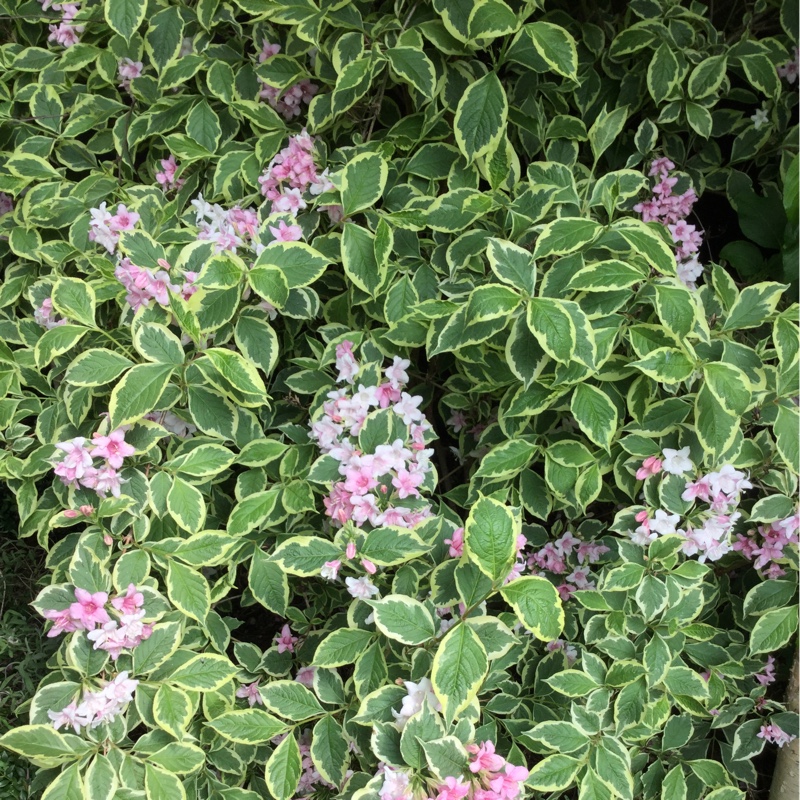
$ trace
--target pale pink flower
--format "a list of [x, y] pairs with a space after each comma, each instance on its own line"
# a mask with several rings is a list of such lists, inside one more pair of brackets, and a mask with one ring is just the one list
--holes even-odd
[[92, 442], [93, 448], [90, 452], [91, 458], [103, 458], [107, 459], [109, 465], [115, 469], [119, 469], [122, 467], [124, 458], [131, 456], [135, 453], [135, 448], [131, 445], [125, 442], [125, 432], [121, 429], [116, 429], [107, 436], [102, 436], [94, 433]]
[[279, 634], [276, 635], [274, 642], [279, 653], [288, 652], [294, 653], [294, 645], [299, 641], [298, 637], [294, 637], [288, 624], [285, 623]]
[[259, 679], [250, 684], [240, 686], [236, 691], [236, 698], [246, 699], [251, 708], [255, 706], [256, 704], [263, 705], [263, 700], [258, 689]]
[[84, 589], [76, 587], [74, 591], [77, 602], [72, 603], [69, 608], [69, 613], [76, 626], [83, 629], [91, 630], [97, 625], [103, 625], [111, 621], [104, 607], [108, 601], [108, 596], [106, 592], [91, 593]]

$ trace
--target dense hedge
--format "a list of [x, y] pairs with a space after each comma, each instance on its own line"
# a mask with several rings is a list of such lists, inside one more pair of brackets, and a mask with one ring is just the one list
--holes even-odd
[[521, 0], [235, 1], [108, 0], [87, 5], [5, 1], [0, 117], [0, 387], [0, 474], [17, 497], [21, 532], [47, 550], [47, 574], [34, 606], [59, 646], [21, 724], [0, 741], [41, 768], [33, 784], [56, 798], [282, 800], [311, 794], [368, 800], [514, 800], [518, 795], [733, 800], [759, 783], [754, 760], [768, 742], [782, 746], [798, 734], [798, 716], [782, 709], [779, 692], [797, 627], [798, 328], [797, 7], [791, 0], [738, 5], [725, 23], [696, 1], [634, 0], [618, 10], [600, 2], [582, 10]]

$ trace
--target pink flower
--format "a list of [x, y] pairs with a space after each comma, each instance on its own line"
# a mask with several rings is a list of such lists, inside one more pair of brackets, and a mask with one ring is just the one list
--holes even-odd
[[412, 473], [404, 469], [397, 470], [396, 476], [392, 478], [392, 484], [398, 491], [398, 495], [400, 499], [404, 499], [410, 496], [416, 497], [421, 496], [417, 488], [421, 485], [424, 479], [424, 475], [417, 473]]
[[126, 90], [130, 90], [130, 81], [141, 76], [143, 72], [144, 66], [141, 61], [134, 61], [129, 58], [124, 58], [119, 62], [118, 73], [121, 80], [120, 87]]
[[658, 474], [662, 468], [662, 462], [659, 458], [652, 456], [645, 459], [641, 467], [637, 471], [635, 476], [637, 480], [643, 480], [652, 475]]
[[454, 777], [450, 776], [445, 778], [444, 784], [439, 787], [439, 792], [434, 800], [460, 800], [469, 794], [471, 787], [471, 783], [465, 782], [463, 776]]
[[320, 576], [328, 580], [332, 581], [337, 579], [339, 571], [341, 567], [341, 561], [337, 559], [337, 560], [326, 562], [320, 570]]
[[521, 785], [527, 778], [529, 773], [526, 768], [506, 763], [504, 767], [504, 773], [498, 775], [490, 780], [490, 788], [501, 798], [508, 800], [512, 800], [518, 796], [521, 790]]
[[279, 220], [278, 227], [268, 226], [269, 231], [272, 233], [275, 241], [285, 242], [298, 241], [302, 239], [302, 230], [299, 225], [295, 224], [287, 225], [283, 220]]
[[472, 754], [471, 762], [469, 768], [472, 773], [477, 773], [481, 771], [497, 772], [503, 768], [505, 764], [505, 759], [495, 753], [495, 746], [493, 742], [489, 741], [485, 741], [478, 746], [474, 744], [468, 745], [466, 749]]
[[241, 686], [236, 691], [236, 698], [247, 699], [248, 703], [251, 708], [257, 704], [263, 705], [263, 700], [258, 689], [259, 679], [250, 684]]
[[353, 353], [353, 343], [349, 341], [344, 341], [336, 346], [336, 367], [338, 371], [337, 382], [344, 381], [352, 385], [360, 367]]
[[448, 552], [451, 558], [460, 558], [463, 554], [464, 538], [464, 527], [459, 527], [453, 531], [450, 538], [444, 539], [444, 543], [450, 545]]
[[109, 597], [106, 592], [91, 593], [81, 588], [75, 588], [74, 592], [77, 602], [72, 603], [69, 608], [70, 616], [77, 627], [91, 631], [97, 624], [102, 625], [111, 621], [105, 607]]
[[313, 680], [316, 669], [316, 667], [311, 666], [307, 666], [299, 669], [295, 678], [295, 680], [310, 689], [313, 688]]
[[132, 583], [128, 585], [125, 595], [118, 596], [111, 600], [111, 604], [115, 609], [123, 614], [134, 614], [143, 606], [144, 600], [143, 594], [137, 590], [135, 585]]
[[288, 624], [285, 624], [279, 634], [276, 635], [274, 642], [277, 646], [278, 653], [288, 652], [294, 652], [294, 645], [299, 641], [298, 637], [293, 637], [290, 628]]
[[68, 609], [60, 610], [47, 609], [42, 612], [42, 616], [46, 619], [50, 620], [54, 623], [47, 633], [47, 638], [52, 638], [61, 634], [72, 632], [78, 629]]
[[119, 232], [133, 229], [134, 225], [139, 221], [140, 217], [138, 213], [128, 210], [124, 204], [118, 204], [117, 213], [108, 220], [108, 227], [113, 232]]
[[781, 729], [778, 725], [774, 724], [762, 725], [757, 737], [782, 747], [786, 744], [794, 740], [797, 736], [790, 735]]
[[53, 724], [53, 727], [57, 730], [63, 727], [72, 727], [76, 734], [79, 734], [83, 723], [78, 716], [78, 706], [74, 701], [60, 711], [56, 712], [49, 710], [47, 715]]
[[131, 445], [126, 443], [124, 439], [126, 433], [121, 429], [114, 430], [107, 436], [94, 435], [92, 440], [93, 448], [90, 453], [92, 458], [106, 458], [109, 465], [115, 469], [119, 469], [122, 467], [124, 458], [135, 454], [135, 448]]

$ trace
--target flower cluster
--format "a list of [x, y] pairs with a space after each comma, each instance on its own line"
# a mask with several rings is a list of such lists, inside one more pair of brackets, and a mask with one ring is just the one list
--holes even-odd
[[38, 0], [42, 5], [42, 10], [45, 11], [51, 8], [55, 11], [61, 11], [62, 17], [58, 25], [48, 25], [50, 31], [48, 42], [53, 42], [62, 46], [68, 48], [80, 41], [80, 35], [86, 27], [73, 22], [80, 9], [80, 3], [75, 2], [67, 3], [52, 3], [52, 0]]
[[[433, 782], [428, 791], [429, 800], [461, 800], [466, 797], [475, 800], [513, 800], [519, 796], [522, 791], [522, 785], [529, 775], [528, 770], [524, 767], [514, 765], [496, 753], [494, 742], [485, 741], [478, 744], [467, 745], [467, 750], [470, 755], [469, 778], [448, 776], [441, 782]], [[386, 765], [382, 767], [383, 782], [378, 792], [381, 800], [413, 800], [415, 795], [411, 787], [411, 772]]]
[[781, 78], [785, 78], [789, 84], [793, 84], [796, 82], [798, 75], [800, 59], [800, 48], [795, 47], [794, 55], [792, 59], [791, 59], [781, 66], [777, 67], [778, 74]]
[[126, 290], [125, 300], [135, 312], [141, 307], [147, 307], [152, 300], [165, 308], [169, 307], [170, 293], [180, 294], [185, 300], [192, 296], [196, 290], [194, 283], [197, 277], [197, 273], [190, 271], [183, 272], [184, 280], [182, 285], [174, 284], [169, 273], [170, 265], [166, 261], [159, 259], [159, 265], [163, 268], [157, 271], [135, 265], [128, 257], [119, 259], [114, 275]]
[[[686, 502], [702, 501], [708, 508], [698, 510], [693, 520], [687, 522], [685, 529], [680, 528], [681, 520], [679, 515], [658, 508], [652, 515], [648, 509], [641, 510], [634, 517], [639, 526], [629, 533], [633, 542], [645, 546], [660, 536], [678, 534], [685, 538], [682, 550], [687, 557], [697, 555], [700, 562], [718, 560], [735, 548], [731, 544], [732, 529], [742, 514], [736, 510], [742, 491], [753, 487], [745, 473], [739, 471], [730, 465], [725, 465], [718, 471], [712, 471], [693, 480], [687, 480], [681, 497]], [[663, 458], [648, 457], [636, 473], [637, 479], [643, 480], [663, 472], [683, 477], [695, 469], [689, 457], [689, 447], [678, 450], [666, 449], [662, 451]]]
[[143, 75], [144, 66], [142, 61], [134, 61], [129, 58], [123, 58], [119, 63], [118, 68], [118, 72], [121, 82], [119, 85], [123, 90], [130, 91], [130, 81]]
[[[300, 115], [302, 103], [308, 105], [318, 90], [318, 86], [312, 83], [307, 79], [303, 79], [287, 89], [283, 94], [276, 88], [262, 82], [260, 97], [265, 100], [288, 121]], [[280, 52], [281, 46], [277, 44], [272, 44], [265, 39], [262, 46], [258, 59], [261, 64]]]
[[107, 210], [105, 200], [96, 208], [90, 209], [91, 219], [89, 225], [90, 229], [88, 235], [89, 241], [95, 241], [105, 247], [108, 252], [114, 254], [122, 231], [132, 230], [140, 218], [139, 214], [128, 210], [125, 205], [119, 203], [116, 213], [112, 214]]
[[289, 137], [288, 145], [275, 156], [258, 180], [261, 187], [261, 193], [272, 203], [271, 208], [272, 213], [281, 212], [296, 215], [307, 207], [304, 192], [316, 196], [333, 187], [327, 176], [327, 169], [318, 174], [314, 157], [314, 139], [304, 130], [299, 134]]
[[[589, 566], [597, 562], [610, 549], [605, 545], [595, 542], [587, 542], [567, 531], [555, 541], [546, 543], [543, 547], [528, 555], [526, 559], [526, 565], [534, 575], [546, 572], [559, 576], [565, 576], [556, 588], [562, 600], [567, 601], [576, 590], [593, 589], [597, 587], [592, 581]], [[573, 556], [577, 563], [572, 561]]]
[[775, 723], [762, 725], [759, 732], [756, 736], [768, 742], [773, 743], [782, 747], [798, 737], [789, 734], [784, 731], [776, 724]]
[[775, 579], [787, 574], [777, 561], [784, 558], [784, 548], [790, 544], [798, 545], [800, 541], [798, 537], [798, 530], [800, 526], [800, 512], [784, 519], [765, 525], [758, 526], [757, 530], [750, 529], [745, 535], [737, 534], [731, 549], [739, 552], [745, 557], [754, 561], [754, 566], [757, 570], [761, 570], [764, 578]]
[[[129, 584], [125, 594], [115, 597], [109, 602], [107, 592], [92, 592], [76, 587], [74, 593], [76, 600], [64, 609], [44, 609], [41, 615], [54, 623], [46, 635], [50, 637], [76, 631], [87, 631], [87, 638], [94, 642], [94, 649], [106, 650], [115, 662], [123, 650], [132, 650], [151, 635], [152, 627], [143, 621], [145, 615], [143, 595], [134, 584]], [[116, 615], [116, 620], [110, 616], [109, 611]]]
[[[55, 444], [56, 448], [64, 454], [59, 461], [54, 464], [54, 471], [64, 484], [76, 488], [82, 486], [93, 489], [103, 498], [110, 492], [115, 498], [120, 496], [122, 480], [118, 471], [122, 467], [124, 458], [134, 454], [136, 448], [125, 442], [125, 431], [120, 428], [105, 436], [95, 433], [91, 442], [83, 437], [76, 437], [71, 440]], [[98, 468], [94, 465], [94, 458], [104, 459], [104, 463]]]
[[127, 672], [121, 672], [112, 681], [108, 682], [97, 691], [85, 690], [80, 705], [74, 701], [59, 711], [48, 711], [48, 715], [57, 730], [63, 727], [72, 727], [75, 733], [79, 733], [83, 727], [94, 728], [104, 722], [110, 722], [123, 711], [132, 700], [139, 681], [135, 679], [130, 679]]
[[[432, 428], [419, 408], [423, 397], [410, 395], [403, 390], [408, 381], [409, 361], [395, 356], [392, 365], [384, 370], [385, 381], [378, 386], [358, 385], [358, 389], [342, 388], [328, 393], [328, 400], [323, 406], [323, 417], [312, 424], [309, 436], [318, 442], [321, 451], [339, 462], [338, 472], [343, 479], [334, 483], [324, 501], [326, 513], [338, 527], [352, 520], [358, 525], [412, 527], [431, 513], [429, 504], [421, 502], [420, 489], [432, 467], [430, 460], [433, 450], [426, 448], [426, 439]], [[389, 443], [377, 445], [370, 454], [359, 449], [358, 437], [370, 412], [377, 409], [391, 409], [405, 427], [407, 433], [405, 439], [397, 438]], [[346, 341], [336, 347], [336, 366], [339, 372], [338, 381], [352, 385], [361, 368], [353, 354], [351, 342]]]
[[56, 316], [51, 298], [46, 298], [39, 307], [34, 309], [34, 320], [41, 326], [48, 330], [66, 324], [67, 320]]
[[255, 210], [242, 208], [237, 205], [227, 210], [216, 204], [207, 203], [200, 193], [191, 203], [196, 210], [196, 224], [199, 230], [197, 239], [213, 242], [217, 253], [228, 251], [235, 253], [240, 246], [255, 249], [258, 242], [259, 218]]
[[161, 170], [155, 173], [155, 178], [158, 184], [162, 186], [165, 191], [176, 190], [180, 190], [185, 183], [185, 179], [177, 177], [177, 172], [179, 167], [174, 154], [170, 154], [168, 158], [160, 160]]
[[667, 226], [676, 247], [677, 275], [689, 289], [696, 289], [696, 282], [702, 273], [703, 268], [696, 256], [703, 241], [702, 233], [686, 222], [698, 197], [691, 186], [681, 194], [674, 194], [673, 190], [679, 178], [670, 174], [675, 168], [675, 164], [665, 157], [653, 160], [648, 174], [656, 179], [651, 198], [635, 205], [634, 210], [641, 215], [644, 222], [657, 221]]

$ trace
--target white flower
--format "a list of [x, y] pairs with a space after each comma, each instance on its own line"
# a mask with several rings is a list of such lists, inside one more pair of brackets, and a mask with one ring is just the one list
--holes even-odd
[[680, 475], [694, 471], [694, 466], [689, 457], [690, 448], [688, 446], [678, 450], [664, 448], [662, 452], [663, 456], [663, 461], [662, 465], [665, 472], [676, 475]]
[[670, 514], [660, 509], [656, 510], [654, 518], [650, 522], [650, 530], [659, 535], [667, 535], [676, 533], [676, 526], [680, 521], [679, 515], [675, 514]]
[[365, 577], [355, 578], [349, 577], [345, 579], [348, 592], [352, 597], [360, 599], [367, 599], [373, 596], [379, 595], [380, 591], [377, 587], [375, 587], [369, 579]]
[[754, 114], [750, 117], [756, 130], [758, 130], [768, 123], [769, 121], [768, 113], [766, 109], [762, 107], [761, 109], [757, 109]]
[[421, 710], [426, 699], [430, 707], [437, 711], [441, 711], [441, 705], [433, 691], [432, 682], [427, 678], [423, 678], [417, 683], [408, 680], [403, 683], [408, 694], [403, 699], [400, 712], [392, 711], [398, 728], [402, 730], [405, 724], [410, 717]]
[[630, 534], [632, 542], [641, 546], [646, 546], [657, 538], [657, 534], [650, 531], [648, 527], [642, 526], [638, 526], [635, 531]]

